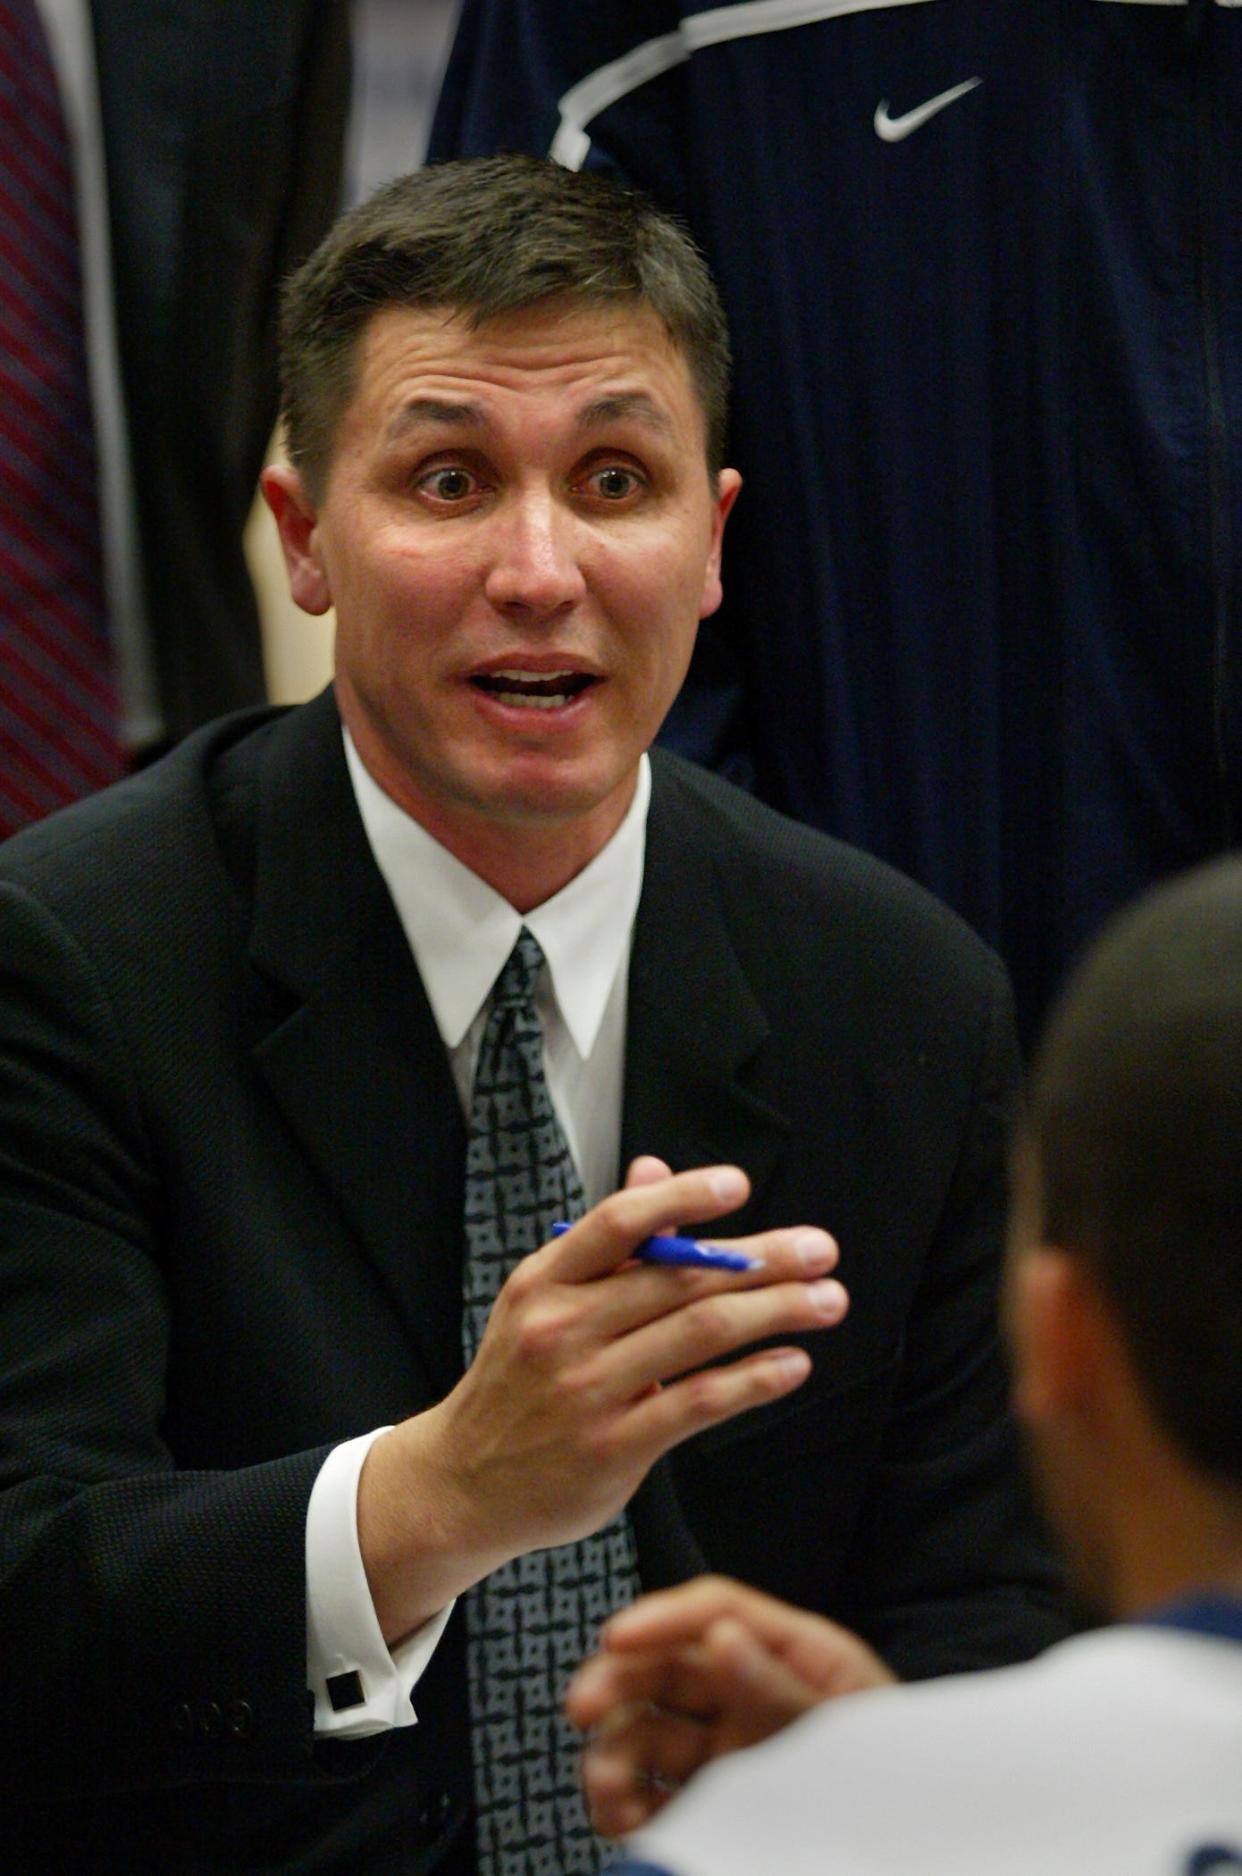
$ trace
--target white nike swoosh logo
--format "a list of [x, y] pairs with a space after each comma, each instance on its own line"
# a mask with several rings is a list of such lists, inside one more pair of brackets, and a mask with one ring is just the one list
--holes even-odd
[[887, 99], [880, 102], [874, 115], [874, 130], [884, 142], [895, 143], [905, 139], [944, 109], [982, 84], [983, 79], [976, 77], [959, 84], [899, 117], [889, 116]]

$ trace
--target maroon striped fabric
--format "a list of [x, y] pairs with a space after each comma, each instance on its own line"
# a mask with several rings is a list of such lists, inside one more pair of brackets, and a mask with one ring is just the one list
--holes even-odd
[[83, 338], [81, 288], [72, 179], [65, 123], [43, 28], [33, 0], [0, 0], [0, 837], [119, 777], [125, 769], [106, 628], [93, 426]]

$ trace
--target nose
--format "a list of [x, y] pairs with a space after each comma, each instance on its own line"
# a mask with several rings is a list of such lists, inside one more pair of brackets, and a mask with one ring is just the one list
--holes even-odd
[[551, 618], [573, 608], [583, 598], [586, 588], [578, 553], [578, 529], [574, 518], [547, 489], [516, 495], [504, 515], [499, 517], [493, 559], [484, 585], [490, 602], [500, 611]]

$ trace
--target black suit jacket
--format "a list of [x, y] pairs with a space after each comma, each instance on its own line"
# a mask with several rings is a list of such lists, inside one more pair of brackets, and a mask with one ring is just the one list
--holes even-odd
[[[468, 1857], [469, 1750], [456, 1622], [415, 1694], [421, 1724], [373, 1741], [315, 1744], [304, 1674], [304, 1517], [311, 1484], [330, 1444], [437, 1400], [457, 1379], [463, 1122], [449, 1067], [403, 933], [364, 837], [348, 782], [332, 693], [299, 710], [234, 718], [193, 737], [159, 766], [11, 841], [0, 853], [0, 1286], [5, 1320], [0, 1399], [0, 1657], [10, 1687], [0, 1707], [0, 1752], [23, 1869], [409, 1872]], [[1015, 1073], [1002, 969], [953, 916], [881, 866], [779, 817], [705, 773], [656, 755], [644, 885], [632, 950], [622, 1151], [656, 1151], [677, 1166], [735, 1159], [755, 1182], [738, 1227], [815, 1220], [838, 1233], [853, 1307], [842, 1327], [813, 1339], [814, 1377], [794, 1396], [699, 1437], [654, 1473], [632, 1506], [644, 1583], [667, 1582], [709, 1563], [859, 1626], [903, 1673], [923, 1674], [1031, 1653], [1057, 1630], [1048, 1564], [1020, 1494], [994, 1323], [1005, 1117]]]

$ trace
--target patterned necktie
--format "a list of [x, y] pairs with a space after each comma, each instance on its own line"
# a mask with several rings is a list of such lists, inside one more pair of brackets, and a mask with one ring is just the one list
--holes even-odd
[[125, 769], [107, 639], [92, 415], [83, 336], [77, 229], [67, 134], [53, 67], [34, 0], [0, 0], [0, 837], [119, 777]]
[[[602, 1620], [638, 1593], [633, 1534], [624, 1515], [583, 1541], [514, 1558], [474, 1587], [465, 1598], [478, 1824], [478, 1868], [483, 1876], [593, 1876], [607, 1853], [587, 1822], [577, 1776], [578, 1743], [559, 1709], [566, 1681], [592, 1646]], [[552, 1222], [582, 1215], [582, 1186], [549, 1095], [543, 1070], [543, 1037], [533, 992], [545, 959], [535, 938], [524, 926], [495, 987], [475, 1074], [466, 1168], [463, 1340], [467, 1365], [477, 1351], [494, 1298], [517, 1261], [550, 1239]]]

